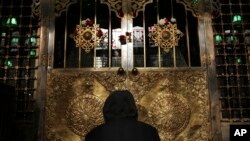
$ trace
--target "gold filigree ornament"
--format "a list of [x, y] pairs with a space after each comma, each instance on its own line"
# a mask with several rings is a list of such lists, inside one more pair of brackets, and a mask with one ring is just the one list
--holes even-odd
[[93, 24], [93, 22], [89, 19], [85, 19], [87, 20], [83, 20], [82, 23], [76, 26], [76, 32], [74, 38], [76, 45], [76, 47], [80, 47], [85, 50], [86, 53], [89, 53], [91, 49], [92, 49], [99, 45], [100, 42], [102, 38], [103, 34], [100, 28], [99, 29], [99, 24]]
[[104, 102], [96, 96], [88, 94], [87, 94], [76, 98], [72, 101], [70, 103], [68, 107], [67, 106], [66, 114], [67, 126], [76, 134], [83, 137], [92, 129], [98, 125], [104, 122], [102, 115], [102, 109]]
[[107, 4], [110, 10], [116, 13], [117, 17], [121, 18], [125, 16], [123, 15], [126, 15], [131, 18], [136, 18], [139, 12], [139, 11], [143, 11], [145, 9], [146, 5], [153, 2], [153, 0], [101, 0], [101, 3]]
[[173, 47], [178, 46], [179, 39], [184, 35], [177, 27], [176, 20], [173, 18], [171, 18], [171, 22], [168, 21], [168, 19], [164, 18], [160, 20], [159, 23], [154, 25], [152, 29], [152, 32], [149, 33], [149, 37], [154, 41], [156, 47], [157, 46], [158, 46], [164, 49], [165, 52], [169, 52]]
[[165, 141], [169, 141], [174, 140], [177, 136], [179, 134], [186, 128], [189, 122], [191, 114], [191, 111], [189, 106], [188, 103], [185, 98], [177, 94], [168, 94], [162, 93], [162, 95], [158, 96], [152, 103], [150, 106], [150, 109], [148, 114], [151, 119], [153, 125], [158, 129], [161, 139]]

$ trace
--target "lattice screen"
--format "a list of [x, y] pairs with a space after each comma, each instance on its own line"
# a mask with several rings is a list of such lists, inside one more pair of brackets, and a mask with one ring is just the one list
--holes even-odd
[[0, 36], [1, 40], [0, 45], [0, 83], [4, 83], [16, 87], [16, 93], [15, 118], [18, 122], [27, 123], [34, 122], [34, 105], [35, 101], [34, 99], [36, 91], [36, 77], [37, 63], [39, 44], [39, 21], [32, 17], [32, 0], [0, 0], [0, 21], [1, 19], [0, 28]]
[[219, 17], [214, 20], [214, 36], [216, 55], [216, 62], [217, 76], [219, 84], [219, 88], [221, 95], [221, 107], [222, 119], [225, 121], [238, 121], [242, 122], [250, 120], [250, 66], [249, 68], [250, 60], [250, 11], [249, 13], [250, 5], [250, 0], [221, 0], [221, 8], [222, 10]]

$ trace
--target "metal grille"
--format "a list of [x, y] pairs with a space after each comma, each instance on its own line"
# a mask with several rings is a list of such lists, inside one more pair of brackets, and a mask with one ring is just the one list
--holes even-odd
[[[121, 45], [118, 39], [121, 32], [121, 19], [116, 16], [114, 12], [111, 12], [106, 4], [102, 4], [97, 0], [88, 0], [84, 1], [79, 1], [70, 5], [65, 12], [55, 18], [55, 39], [53, 61], [53, 68], [98, 68], [121, 67], [125, 60], [122, 61], [121, 56], [122, 52]], [[197, 18], [193, 16], [191, 12], [185, 10], [184, 4], [174, 2], [174, 12], [171, 14], [171, 6], [170, 1], [160, 0], [158, 1], [154, 1], [146, 6], [144, 11], [139, 13], [137, 17], [133, 19], [133, 58], [128, 58], [126, 63], [128, 63], [129, 59], [133, 59], [134, 67], [158, 67], [162, 68], [171, 67], [201, 67], [200, 57], [199, 40], [197, 28], [192, 27], [198, 27], [198, 22]], [[178, 20], [178, 28], [186, 35], [181, 38], [177, 47], [172, 49], [166, 53], [163, 49], [156, 47], [148, 35], [151, 32], [153, 25], [157, 23], [160, 19], [165, 17], [170, 20], [172, 14]], [[98, 24], [105, 34], [106, 36], [104, 42], [99, 46], [97, 46], [88, 53], [83, 50], [85, 49], [77, 48], [73, 39], [76, 27], [83, 20], [88, 18], [97, 24]]]
[[214, 31], [214, 38], [216, 54], [216, 64], [217, 76], [220, 93], [222, 119], [225, 121], [249, 121], [250, 119], [250, 76], [249, 70], [250, 56], [250, 14], [249, 10], [250, 6], [250, 0], [241, 0], [237, 1], [233, 0], [222, 0], [221, 3], [221, 12], [218, 18], [214, 19], [213, 23]]
[[[0, 0], [0, 21], [1, 19], [0, 28], [0, 42], [0, 83], [4, 83], [11, 86], [15, 88], [15, 109], [13, 114], [15, 117], [16, 124], [24, 126], [31, 123], [33, 126], [35, 121], [34, 112], [34, 108], [36, 89], [36, 80], [37, 61], [39, 45], [39, 21], [32, 17], [32, 0]], [[25, 134], [21, 135], [23, 131], [18, 132], [17, 130], [18, 134], [16, 138], [20, 137], [19, 140], [26, 140]], [[29, 134], [30, 138], [32, 138], [34, 131]], [[34, 129], [28, 127], [30, 131], [35, 130]]]

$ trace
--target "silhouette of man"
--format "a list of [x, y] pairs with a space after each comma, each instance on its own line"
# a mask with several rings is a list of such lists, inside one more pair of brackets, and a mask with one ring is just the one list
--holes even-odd
[[159, 137], [158, 132], [155, 128], [150, 125], [143, 122], [137, 120], [138, 116], [137, 108], [135, 102], [133, 95], [129, 92], [129, 91], [126, 90], [122, 91], [115, 91], [111, 93], [104, 103], [103, 112], [105, 123], [98, 126], [91, 130], [86, 136], [85, 141], [160, 141]]

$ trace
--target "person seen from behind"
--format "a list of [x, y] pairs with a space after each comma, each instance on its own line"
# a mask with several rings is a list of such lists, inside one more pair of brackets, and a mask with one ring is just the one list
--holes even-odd
[[86, 135], [85, 140], [86, 141], [160, 141], [160, 138], [158, 132], [156, 128], [150, 125], [140, 121], [138, 121], [138, 114], [137, 109], [133, 95], [127, 90], [123, 90], [119, 91], [115, 91], [111, 93], [105, 101], [103, 109], [104, 123], [98, 126], [93, 129]]

